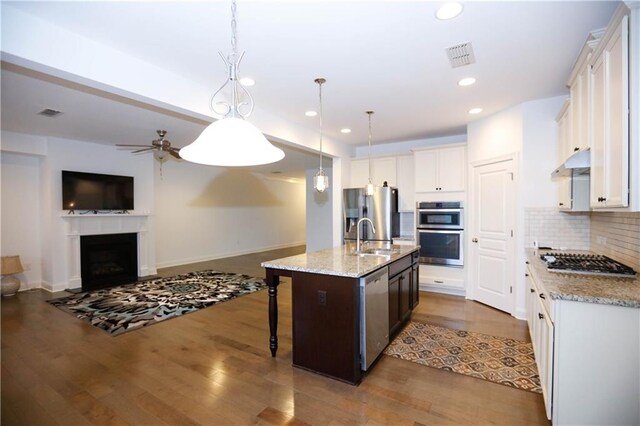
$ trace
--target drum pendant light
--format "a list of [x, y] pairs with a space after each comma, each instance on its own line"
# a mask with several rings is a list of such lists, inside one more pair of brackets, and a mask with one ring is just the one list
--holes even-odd
[[[214, 114], [223, 117], [208, 126], [195, 141], [181, 149], [179, 153], [182, 158], [190, 162], [207, 165], [222, 166], [248, 166], [272, 163], [284, 159], [284, 152], [270, 143], [262, 133], [254, 126], [244, 119], [253, 111], [254, 104], [251, 95], [239, 82], [239, 68], [244, 52], [238, 55], [237, 44], [236, 1], [233, 0], [231, 8], [232, 16], [231, 24], [232, 34], [231, 44], [232, 53], [226, 57], [219, 53], [227, 69], [227, 79], [219, 89], [211, 96], [210, 103], [211, 110]], [[230, 92], [231, 101], [216, 101], [216, 97], [226, 86]]]
[[374, 191], [374, 184], [372, 183], [371, 170], [371, 117], [374, 111], [366, 111], [368, 118], [369, 123], [368, 126], [368, 140], [369, 154], [368, 165], [369, 171], [368, 182], [365, 189], [365, 193], [369, 196], [373, 195]]
[[319, 167], [318, 171], [314, 177], [313, 182], [314, 189], [319, 192], [323, 192], [327, 189], [329, 185], [329, 181], [328, 177], [324, 173], [322, 165], [323, 154], [322, 149], [323, 138], [322, 101], [322, 85], [327, 81], [323, 78], [318, 78], [313, 81], [318, 84], [319, 88], [319, 111], [320, 133], [320, 144], [319, 148], [320, 152], [319, 163]]

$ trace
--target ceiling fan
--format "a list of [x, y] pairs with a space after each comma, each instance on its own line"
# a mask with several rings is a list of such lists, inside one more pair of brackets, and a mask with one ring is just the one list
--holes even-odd
[[154, 157], [161, 161], [165, 158], [167, 154], [171, 155], [177, 159], [181, 159], [179, 154], [180, 148], [175, 148], [171, 146], [171, 142], [167, 139], [164, 138], [167, 133], [167, 130], [157, 130], [159, 138], [152, 141], [150, 145], [115, 144], [119, 147], [132, 148], [142, 148], [131, 152], [135, 154], [150, 151], [154, 151]]

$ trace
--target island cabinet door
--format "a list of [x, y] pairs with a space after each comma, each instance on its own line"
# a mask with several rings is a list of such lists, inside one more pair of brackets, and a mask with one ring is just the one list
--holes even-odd
[[355, 278], [341, 277], [300, 272], [292, 273], [293, 365], [351, 383], [357, 383], [361, 380], [360, 361], [360, 353], [359, 286], [359, 280]]
[[397, 329], [401, 322], [400, 310], [399, 306], [400, 302], [400, 273], [394, 277], [389, 279], [389, 336], [391, 337]]
[[419, 266], [416, 262], [416, 264], [412, 265], [411, 280], [411, 309], [415, 309], [415, 308], [419, 303]]
[[412, 297], [411, 292], [411, 268], [408, 268], [400, 274], [400, 296], [399, 311], [400, 320], [402, 321], [406, 320], [409, 316], [411, 312], [411, 301]]

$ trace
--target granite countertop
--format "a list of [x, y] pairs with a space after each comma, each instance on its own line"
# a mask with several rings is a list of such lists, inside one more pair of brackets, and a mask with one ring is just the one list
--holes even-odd
[[[635, 308], [640, 308], [640, 278], [637, 273], [636, 277], [626, 278], [583, 275], [549, 272], [546, 267], [546, 263], [538, 256], [550, 250], [541, 250], [527, 249], [527, 258], [538, 285], [543, 287], [539, 290], [546, 292], [552, 299], [611, 305]], [[553, 252], [560, 252], [584, 254], [596, 254], [588, 251], [570, 250], [553, 250]]]
[[345, 245], [309, 253], [263, 262], [261, 267], [306, 272], [328, 275], [358, 278], [368, 274], [419, 249], [419, 246], [409, 245], [394, 245], [375, 243], [368, 243], [362, 248], [392, 248], [395, 252], [388, 256], [362, 256], [354, 255], [355, 247], [354, 242]]

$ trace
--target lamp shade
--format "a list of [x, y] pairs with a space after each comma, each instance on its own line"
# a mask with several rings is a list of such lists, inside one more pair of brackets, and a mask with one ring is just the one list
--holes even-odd
[[187, 161], [200, 164], [218, 166], [246, 166], [266, 164], [281, 160], [285, 155], [282, 150], [272, 145], [256, 127], [241, 118], [233, 117], [228, 117], [214, 122], [207, 127], [195, 141], [180, 150], [179, 155]]
[[0, 275], [8, 275], [13, 274], [20, 273], [24, 271], [23, 267], [20, 261], [20, 256], [2, 256], [0, 264]]

